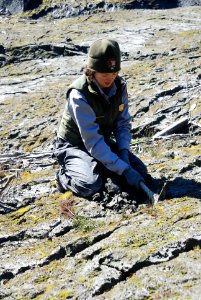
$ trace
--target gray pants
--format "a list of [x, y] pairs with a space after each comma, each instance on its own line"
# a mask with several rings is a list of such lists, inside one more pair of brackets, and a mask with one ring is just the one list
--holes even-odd
[[[73, 146], [67, 142], [59, 138], [57, 138], [54, 143], [54, 152], [53, 157], [59, 162], [60, 168], [57, 175], [60, 183], [65, 191], [69, 189], [79, 196], [84, 197], [88, 197], [92, 195], [101, 190], [104, 184], [104, 179], [113, 176], [121, 177], [120, 176], [106, 169], [101, 163], [96, 160], [89, 154], [84, 146]], [[141, 160], [131, 153], [130, 154], [130, 162], [132, 167], [134, 168], [145, 178], [147, 174], [147, 169]], [[117, 153], [117, 148], [116, 143], [110, 141], [109, 145], [113, 152]]]

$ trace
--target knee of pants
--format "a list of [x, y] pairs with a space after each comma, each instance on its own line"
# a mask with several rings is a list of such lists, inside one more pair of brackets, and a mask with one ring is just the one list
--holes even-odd
[[75, 183], [74, 187], [76, 194], [82, 197], [88, 197], [94, 194], [99, 191], [102, 187], [103, 186], [103, 182], [100, 176], [96, 177], [98, 178], [95, 178], [89, 182], [90, 181], [86, 182], [88, 183], [80, 181]]

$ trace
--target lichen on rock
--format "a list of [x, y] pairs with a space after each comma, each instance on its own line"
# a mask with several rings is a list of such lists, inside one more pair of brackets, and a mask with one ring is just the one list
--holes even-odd
[[[17, 15], [0, 17], [1, 42], [0, 49], [0, 106], [1, 110], [0, 123], [0, 229], [0, 281], [0, 299], [7, 299], [146, 299], [198, 299], [201, 292], [200, 266], [201, 226], [200, 206], [201, 192], [201, 145], [200, 129], [201, 123], [200, 74], [200, 6], [183, 7], [171, 9], [122, 9], [122, 1], [103, 2], [95, 1], [72, 1], [71, 11], [67, 14], [68, 2], [54, 1], [43, 1], [41, 6], [32, 11]], [[160, 187], [166, 182], [166, 192], [154, 208], [147, 205], [134, 192], [129, 195], [112, 189], [111, 181], [107, 182], [108, 201], [103, 202], [98, 195], [90, 200], [74, 196], [71, 202], [72, 192], [61, 194], [56, 190], [55, 173], [58, 167], [52, 156], [52, 143], [64, 107], [66, 90], [69, 84], [81, 74], [91, 42], [104, 36], [118, 39], [122, 53], [122, 68], [120, 74], [126, 78], [128, 84], [129, 102], [133, 123], [131, 150], [142, 159]], [[188, 123], [173, 134], [152, 138], [157, 133], [184, 117], [188, 117]], [[66, 201], [73, 213], [65, 215], [61, 212], [62, 201]], [[127, 6], [136, 1], [123, 1]]]

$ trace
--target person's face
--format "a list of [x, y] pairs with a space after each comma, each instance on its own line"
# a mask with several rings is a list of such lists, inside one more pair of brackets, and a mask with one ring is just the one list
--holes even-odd
[[119, 72], [109, 73], [102, 73], [96, 72], [95, 75], [94, 74], [96, 80], [101, 88], [109, 88], [111, 86], [115, 79], [118, 73]]

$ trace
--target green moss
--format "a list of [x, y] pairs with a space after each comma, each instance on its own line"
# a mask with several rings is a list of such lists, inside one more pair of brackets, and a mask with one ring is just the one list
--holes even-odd
[[32, 171], [24, 171], [20, 172], [20, 179], [23, 184], [26, 184], [40, 179], [41, 181], [43, 177], [44, 178], [47, 178], [49, 175], [50, 171], [46, 169], [42, 169], [44, 170]]
[[51, 284], [52, 285], [47, 285], [46, 288], [45, 292], [47, 292], [52, 291], [55, 287], [55, 285]]
[[101, 226], [105, 223], [99, 221], [95, 221], [89, 218], [87, 218], [83, 216], [75, 216], [73, 223], [73, 226], [83, 232], [87, 232], [91, 231], [96, 228]]
[[135, 274], [133, 275], [132, 276], [128, 278], [128, 284], [131, 284], [138, 288], [142, 288], [144, 286], [141, 280], [141, 278], [140, 278], [136, 275]]
[[65, 193], [58, 195], [60, 196], [56, 199], [59, 201], [62, 201], [67, 199], [71, 197], [73, 194], [71, 191], [66, 191]]
[[74, 291], [72, 290], [63, 290], [59, 292], [56, 294], [56, 299], [62, 300], [72, 298], [72, 297], [74, 293]]
[[78, 282], [82, 283], [86, 282], [88, 278], [86, 277], [79, 277], [78, 280]]
[[6, 175], [6, 173], [2, 171], [0, 171], [0, 178], [4, 178]]
[[134, 240], [133, 244], [132, 244], [127, 247], [132, 248], [139, 248], [145, 245], [147, 245], [147, 243], [146, 242], [142, 240], [143, 241], [137, 241], [135, 242]]
[[201, 248], [201, 246], [199, 245], [195, 245], [197, 246], [194, 246], [193, 250], [196, 251], [200, 252]]
[[23, 207], [16, 211], [11, 213], [10, 215], [12, 219], [17, 219], [21, 217], [28, 212], [31, 208], [30, 206], [25, 206], [27, 207]]
[[36, 279], [35, 278], [35, 283], [40, 283], [47, 282], [47, 281], [49, 278], [49, 276], [42, 276], [40, 277]]
[[52, 2], [52, 0], [42, 0], [42, 4], [51, 4]]

